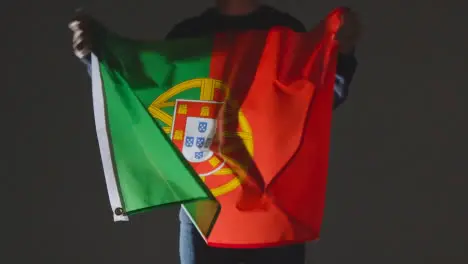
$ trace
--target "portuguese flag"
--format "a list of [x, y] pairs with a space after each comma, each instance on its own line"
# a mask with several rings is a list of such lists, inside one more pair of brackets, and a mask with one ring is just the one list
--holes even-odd
[[341, 24], [344, 8], [332, 11], [321, 23], [308, 33], [298, 33], [280, 27], [265, 31], [228, 32], [202, 38], [150, 42], [133, 40], [108, 32], [101, 36], [99, 48], [92, 58], [92, 85], [96, 130], [109, 197], [115, 221], [126, 221], [131, 215], [169, 204], [182, 204], [205, 240], [210, 246], [247, 248], [274, 246], [318, 239], [323, 215], [328, 162], [333, 93], [337, 53], [337, 43], [334, 37]]

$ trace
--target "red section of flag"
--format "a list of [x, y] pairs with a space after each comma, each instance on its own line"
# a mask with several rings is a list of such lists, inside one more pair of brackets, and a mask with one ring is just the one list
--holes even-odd
[[252, 131], [253, 155], [249, 160], [244, 159], [250, 155], [248, 149], [238, 148], [234, 154], [225, 154], [228, 163], [242, 182], [240, 187], [224, 195], [217, 197], [222, 207], [221, 212], [212, 232], [207, 240], [209, 245], [223, 247], [258, 247], [288, 244], [318, 239], [323, 213], [328, 163], [333, 90], [337, 51], [334, 36], [340, 25], [343, 9], [336, 9], [317, 27], [310, 33], [296, 33], [286, 28], [276, 28], [268, 32], [254, 31], [238, 34], [221, 34], [217, 36], [213, 53], [210, 78], [221, 80], [230, 88], [227, 104], [232, 111], [222, 111], [218, 119], [222, 124], [218, 130], [220, 145], [242, 146], [243, 142], [241, 137], [228, 138], [221, 136], [230, 131], [237, 131], [242, 121], [236, 116], [241, 110]]

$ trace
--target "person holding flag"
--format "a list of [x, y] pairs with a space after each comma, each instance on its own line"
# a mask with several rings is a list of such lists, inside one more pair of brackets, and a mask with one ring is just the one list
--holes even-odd
[[[298, 32], [306, 32], [305, 27], [300, 21], [288, 14], [254, 0], [217, 0], [215, 7], [208, 9], [198, 16], [187, 19], [175, 25], [167, 35], [166, 39], [194, 38], [209, 35], [214, 33], [230, 31], [261, 30], [267, 30], [279, 26], [286, 27]], [[185, 212], [180, 210], [180, 236], [179, 247], [181, 264], [203, 264], [218, 263], [222, 264], [251, 263], [280, 263], [301, 264], [305, 262], [305, 244], [295, 244], [278, 247], [238, 248], [216, 247], [209, 246], [201, 237]], [[356, 45], [360, 35], [360, 24], [357, 14], [349, 10], [343, 19], [344, 23], [337, 35], [339, 43], [339, 53], [338, 57], [334, 90], [334, 108], [340, 106], [347, 98], [350, 84], [357, 66], [357, 61], [354, 53]], [[101, 25], [89, 16], [80, 14], [70, 22], [69, 26], [73, 33], [73, 48], [75, 55], [87, 65], [90, 66], [90, 54], [93, 50], [93, 33]]]

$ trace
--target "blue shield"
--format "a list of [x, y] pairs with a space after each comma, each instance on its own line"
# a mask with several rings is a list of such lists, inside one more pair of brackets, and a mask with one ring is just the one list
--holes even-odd
[[199, 148], [203, 148], [205, 144], [205, 138], [203, 137], [197, 137], [196, 142], [196, 146]]
[[203, 158], [204, 154], [204, 152], [195, 152], [194, 155], [195, 155], [195, 159], [199, 160]]
[[209, 123], [205, 122], [200, 121], [198, 124], [198, 131], [201, 133], [205, 133], [207, 130], [208, 124]]
[[185, 142], [185, 146], [188, 147], [192, 147], [194, 143], [194, 137], [187, 136]]

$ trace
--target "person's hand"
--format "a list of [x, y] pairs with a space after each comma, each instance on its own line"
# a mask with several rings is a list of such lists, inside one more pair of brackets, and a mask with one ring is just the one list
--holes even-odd
[[86, 57], [91, 53], [92, 49], [92, 36], [93, 36], [92, 32], [97, 23], [93, 18], [88, 15], [84, 14], [82, 11], [78, 11], [77, 14], [71, 21], [68, 25], [73, 34], [72, 41], [72, 45], [74, 53], [80, 60]]
[[350, 10], [344, 14], [343, 23], [337, 34], [336, 38], [339, 44], [339, 51], [344, 54], [348, 54], [352, 52], [357, 44], [360, 37], [361, 31], [361, 25], [360, 20], [357, 14], [354, 11]]

